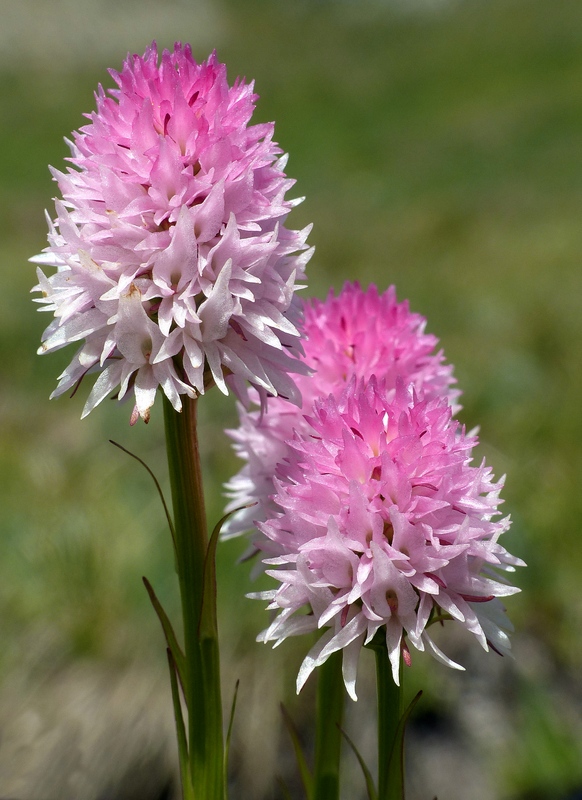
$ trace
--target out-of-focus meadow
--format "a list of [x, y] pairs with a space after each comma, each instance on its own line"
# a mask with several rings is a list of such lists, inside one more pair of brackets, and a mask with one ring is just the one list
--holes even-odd
[[[177, 612], [171, 548], [160, 502], [144, 469], [107, 442], [112, 438], [145, 459], [166, 486], [161, 403], [149, 426], [128, 427], [130, 408], [107, 401], [86, 420], [79, 420], [86, 389], [72, 399], [47, 400], [70, 354], [34, 355], [48, 316], [36, 314], [28, 292], [36, 280], [27, 259], [45, 246], [44, 207], [52, 213], [53, 185], [46, 165], [61, 167], [67, 151], [62, 138], [81, 125], [98, 81], [111, 86], [106, 67], [119, 68], [127, 50], [141, 53], [153, 38], [166, 47], [176, 39], [190, 42], [201, 60], [214, 46], [234, 77], [256, 78], [259, 120], [276, 120], [276, 138], [291, 155], [288, 169], [305, 201], [289, 218], [295, 227], [314, 222], [309, 294], [321, 296], [351, 279], [385, 288], [392, 282], [439, 337], [463, 390], [461, 421], [481, 428], [481, 453], [507, 481], [503, 495], [514, 522], [504, 544], [529, 563], [516, 577], [524, 592], [507, 603], [516, 626], [514, 663], [480, 651], [478, 645], [443, 629], [443, 645], [469, 667], [466, 673], [450, 672], [427, 656], [417, 655], [406, 686], [427, 691], [410, 731], [409, 800], [544, 800], [579, 797], [582, 789], [582, 236], [582, 4], [577, 0], [461, 0], [449, 3], [414, 0], [263, 0], [110, 4], [109, 0], [7, 2], [0, 37], [0, 260], [4, 283], [0, 330], [0, 509], [0, 795], [21, 800], [170, 800], [174, 773], [174, 745], [163, 641], [140, 579], [147, 574], [168, 608]], [[234, 540], [220, 547], [219, 574], [225, 697], [228, 703], [236, 678], [242, 678], [233, 760], [233, 797], [254, 800], [280, 797], [274, 775], [293, 776], [294, 766], [277, 704], [283, 698], [301, 726], [314, 687], [297, 700], [290, 688], [308, 642], [287, 643], [275, 652], [253, 642], [267, 618], [260, 602], [246, 600], [249, 567], [235, 563], [245, 544]], [[214, 396], [203, 404], [203, 448], [210, 520], [222, 515], [221, 485], [238, 467], [222, 428], [234, 422], [233, 399]], [[349, 707], [347, 728], [373, 761], [371, 665], [363, 657], [359, 705]], [[346, 754], [346, 800], [364, 796], [356, 759]]]

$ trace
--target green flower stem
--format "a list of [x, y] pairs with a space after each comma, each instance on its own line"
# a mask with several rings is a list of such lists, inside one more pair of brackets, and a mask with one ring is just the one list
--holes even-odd
[[342, 739], [341, 729], [344, 703], [344, 689], [342, 673], [342, 652], [340, 651], [331, 655], [318, 669], [317, 707], [316, 712], [317, 717], [316, 726], [314, 784], [314, 800], [339, 800], [340, 784], [340, 759]]
[[[174, 518], [176, 562], [180, 588], [184, 634], [185, 671], [183, 687], [188, 711], [188, 755], [194, 800], [224, 800], [222, 711], [216, 630], [216, 597], [213, 591], [204, 592], [205, 564], [208, 548], [208, 539], [197, 434], [197, 400], [183, 398], [183, 412], [176, 412], [164, 396], [164, 411], [166, 439]], [[214, 563], [206, 566], [206, 578], [214, 578]]]
[[399, 758], [399, 753], [395, 751], [399, 723], [403, 713], [403, 698], [402, 687], [395, 684], [385, 642], [374, 646], [376, 665], [378, 719], [378, 800], [404, 800], [404, 794], [403, 787], [397, 777], [397, 773], [394, 769], [394, 758]]

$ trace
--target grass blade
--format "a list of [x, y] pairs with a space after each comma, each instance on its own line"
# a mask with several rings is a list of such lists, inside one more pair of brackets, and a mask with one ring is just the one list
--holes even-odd
[[365, 780], [368, 797], [369, 800], [378, 800], [378, 797], [374, 782], [372, 775], [363, 758], [354, 743], [348, 735], [343, 729], [340, 729], [343, 736], [355, 755], [361, 767]]
[[177, 666], [172, 651], [167, 647], [167, 653], [169, 666], [173, 706], [176, 725], [180, 773], [184, 800], [193, 797], [193, 793], [190, 776], [188, 754], [188, 747], [183, 715], [182, 708], [182, 704], [178, 682], [177, 671]]
[[175, 547], [175, 531], [173, 522], [159, 482], [151, 469], [141, 458], [113, 440], [109, 440], [111, 444], [118, 448], [139, 462], [146, 470], [153, 480], [164, 509], [165, 514]]
[[143, 581], [151, 602], [161, 624], [168, 647], [172, 655], [181, 684], [185, 692], [185, 697], [189, 697], [186, 689], [186, 674], [187, 676], [184, 654], [179, 645], [171, 623], [156, 595], [153, 588], [147, 578], [143, 577]]
[[305, 792], [307, 800], [313, 800], [313, 778], [308, 766], [299, 738], [298, 732], [285, 706], [281, 703], [281, 708], [285, 724], [292, 740], [294, 750], [301, 779]]
[[[227, 788], [227, 772], [229, 755], [230, 749], [231, 737], [235, 713], [239, 688], [240, 684], [240, 680], [236, 681], [230, 715], [225, 744], [224, 759], [224, 784]], [[225, 790], [225, 800], [226, 800], [226, 788]]]
[[402, 715], [398, 723], [391, 754], [390, 753], [388, 768], [388, 783], [391, 793], [390, 797], [405, 798], [404, 773], [404, 740], [405, 726], [412, 711], [423, 693], [420, 690], [410, 703]]

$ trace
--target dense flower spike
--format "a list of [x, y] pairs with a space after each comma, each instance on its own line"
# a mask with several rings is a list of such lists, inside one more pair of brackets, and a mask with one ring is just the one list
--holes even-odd
[[64, 198], [56, 201], [57, 218], [50, 226], [48, 249], [33, 261], [57, 268], [49, 278], [38, 269], [40, 302], [56, 316], [43, 335], [42, 353], [84, 341], [60, 379], [54, 397], [76, 385], [88, 371], [101, 371], [84, 408], [84, 416], [116, 388], [121, 399], [129, 392], [135, 396], [134, 420], [138, 414], [147, 421], [158, 386], [179, 411], [182, 393], [193, 397], [214, 381], [225, 394], [228, 383], [239, 397], [245, 397], [247, 380], [262, 394], [281, 395], [299, 403], [299, 395], [289, 374], [305, 368], [296, 358], [301, 350], [295, 294], [311, 252], [306, 247], [307, 229], [296, 231], [284, 227], [286, 215], [297, 202], [284, 199], [293, 182], [284, 175], [286, 159], [273, 141], [273, 123], [249, 126], [256, 98], [252, 85], [239, 81], [229, 88], [225, 67], [212, 55], [205, 63], [197, 64], [188, 45], [163, 52], [159, 65], [155, 43], [142, 56], [128, 56], [120, 73], [110, 71], [118, 87], [107, 93], [100, 87], [90, 122], [73, 135], [71, 164], [66, 173], [52, 170]]
[[404, 638], [419, 650], [427, 649], [447, 665], [459, 667], [441, 652], [426, 631], [436, 615], [448, 615], [474, 634], [486, 650], [489, 644], [500, 653], [508, 652], [510, 623], [498, 598], [518, 592], [497, 573], [512, 570], [523, 562], [507, 553], [497, 540], [509, 525], [509, 518], [498, 519], [499, 494], [503, 481], [495, 481], [486, 464], [471, 466], [471, 452], [477, 441], [451, 419], [451, 407], [445, 398], [427, 399], [399, 380], [395, 389], [373, 378], [368, 382], [352, 380], [341, 396], [315, 402], [308, 429], [290, 443], [292, 454], [284, 481], [276, 481], [275, 502], [280, 512], [259, 526], [277, 554], [264, 562], [277, 568], [267, 571], [282, 584], [278, 589], [258, 594], [280, 613], [260, 638], [278, 643], [290, 635], [325, 629], [301, 666], [298, 678], [298, 691], [314, 668], [323, 663], [334, 651], [343, 650], [343, 671], [347, 690], [354, 699], [359, 649], [378, 634], [385, 638], [396, 684], [399, 680], [399, 667], [402, 650], [409, 657]]
[[397, 303], [394, 286], [380, 295], [374, 285], [365, 290], [354, 283], [346, 285], [337, 297], [331, 291], [326, 301], [313, 300], [304, 304], [304, 362], [312, 371], [311, 375], [297, 377], [297, 384], [302, 394], [303, 404], [301, 411], [281, 398], [269, 399], [267, 414], [239, 407], [240, 427], [230, 432], [238, 455], [247, 462], [227, 487], [231, 500], [228, 510], [244, 507], [228, 521], [225, 530], [230, 536], [252, 529], [256, 521], [264, 520], [274, 507], [269, 497], [274, 493], [273, 476], [284, 471], [289, 452], [286, 442], [297, 431], [308, 430], [303, 416], [310, 413], [315, 399], [339, 393], [353, 377], [367, 379], [375, 374], [391, 392], [399, 379], [423, 391], [426, 398], [447, 396], [455, 411], [459, 391], [453, 387], [452, 366], [445, 364], [442, 351], [435, 352], [437, 337], [425, 333], [426, 320], [420, 315], [409, 311], [408, 301]]

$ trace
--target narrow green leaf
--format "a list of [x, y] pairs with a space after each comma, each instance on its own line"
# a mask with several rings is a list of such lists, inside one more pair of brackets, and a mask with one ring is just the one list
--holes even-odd
[[189, 697], [186, 688], [186, 677], [187, 673], [186, 668], [185, 657], [179, 645], [171, 623], [156, 595], [153, 588], [147, 578], [143, 577], [143, 581], [151, 602], [161, 624], [168, 647], [171, 652], [176, 668], [180, 682], [184, 690], [185, 697]]
[[193, 796], [190, 775], [188, 755], [188, 748], [181, 701], [177, 675], [177, 667], [171, 648], [167, 647], [167, 654], [170, 674], [171, 688], [177, 736], [179, 760], [180, 773], [184, 800]]
[[367, 792], [369, 800], [378, 800], [378, 794], [377, 794], [372, 775], [363, 758], [356, 747], [354, 743], [344, 730], [340, 729], [343, 736], [354, 753], [361, 767], [365, 780]]
[[175, 549], [176, 545], [175, 531], [173, 522], [159, 482], [150, 467], [139, 457], [118, 443], [113, 440], [109, 440], [111, 444], [112, 444], [140, 463], [146, 470], [153, 480], [164, 509], [165, 514], [172, 537]]
[[225, 796], [225, 800], [226, 800], [227, 774], [231, 737], [235, 713], [239, 688], [240, 684], [240, 680], [236, 681], [230, 715], [225, 744], [224, 759], [224, 774]]
[[312, 800], [313, 796], [313, 778], [308, 766], [299, 738], [298, 732], [285, 706], [281, 703], [281, 708], [285, 724], [292, 740], [295, 755], [300, 775], [305, 792], [307, 800]]
[[400, 718], [396, 731], [393, 745], [388, 764], [388, 783], [391, 792], [390, 797], [400, 797], [404, 800], [405, 796], [404, 767], [404, 740], [405, 726], [412, 711], [423, 693], [420, 690], [410, 703]]
[[205, 556], [204, 567], [202, 606], [198, 633], [199, 641], [206, 639], [218, 639], [218, 632], [216, 610], [217, 585], [216, 578], [216, 551], [218, 539], [222, 525], [230, 515], [230, 513], [223, 516], [216, 525], [209, 540]]

